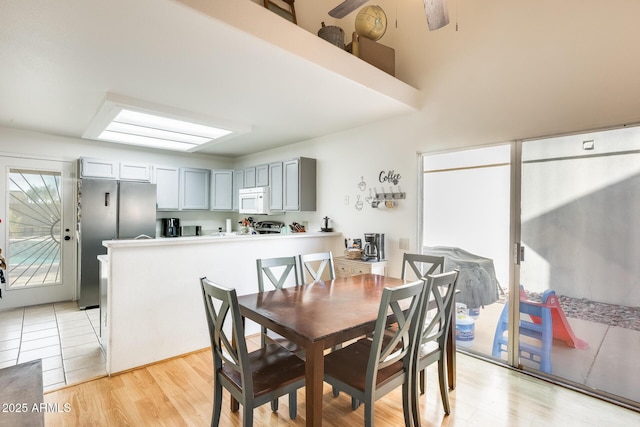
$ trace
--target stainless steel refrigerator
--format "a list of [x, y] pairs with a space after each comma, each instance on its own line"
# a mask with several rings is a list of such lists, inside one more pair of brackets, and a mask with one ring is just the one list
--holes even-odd
[[78, 306], [82, 309], [99, 305], [100, 296], [99, 283], [99, 262], [96, 256], [107, 253], [107, 249], [102, 245], [102, 241], [115, 239], [156, 238], [156, 185], [148, 183], [92, 179], [83, 179], [79, 181], [78, 194], [79, 209], [78, 214], [78, 269], [79, 298]]

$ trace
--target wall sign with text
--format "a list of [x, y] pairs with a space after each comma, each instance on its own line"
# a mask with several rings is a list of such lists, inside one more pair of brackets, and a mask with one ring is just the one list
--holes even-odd
[[384, 170], [379, 173], [378, 179], [379, 177], [379, 182], [384, 184], [387, 183], [389, 184], [398, 185], [401, 178], [401, 175], [394, 170], [384, 171]]

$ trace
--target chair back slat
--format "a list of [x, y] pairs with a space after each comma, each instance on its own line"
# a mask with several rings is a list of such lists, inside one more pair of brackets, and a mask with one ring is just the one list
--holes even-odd
[[[430, 285], [431, 294], [425, 300], [425, 308], [423, 316], [423, 326], [420, 335], [420, 345], [435, 341], [439, 343], [440, 348], [444, 348], [445, 342], [450, 325], [455, 292], [459, 271], [459, 269], [450, 272], [434, 275], [427, 275], [426, 280]], [[433, 300], [435, 307], [430, 310], [426, 307]]]
[[283, 257], [263, 259], [256, 259], [258, 280], [258, 287], [260, 292], [265, 292], [265, 275], [268, 280], [267, 283], [273, 286], [274, 289], [282, 289], [286, 283], [291, 281], [291, 279], [296, 286], [300, 285], [297, 262], [295, 256]]
[[[207, 322], [210, 334], [215, 371], [221, 368], [223, 364], [239, 373], [246, 392], [253, 393], [253, 388], [243, 325], [237, 300], [236, 290], [223, 287], [214, 283], [206, 278], [201, 278], [201, 285], [205, 307]], [[231, 344], [235, 341], [235, 347]]]
[[442, 273], [444, 272], [445, 257], [441, 256], [435, 256], [419, 254], [411, 254], [405, 253], [403, 256], [401, 278], [406, 279], [407, 270], [407, 266], [412, 270], [416, 277], [424, 279], [427, 275]]
[[[373, 337], [367, 370], [366, 380], [368, 385], [376, 384], [377, 371], [402, 360], [408, 372], [410, 366], [412, 353], [416, 342], [419, 320], [421, 316], [427, 285], [421, 280], [395, 288], [384, 288]], [[388, 316], [391, 312], [394, 316], [395, 324], [393, 328], [387, 329]]]
[[298, 256], [300, 267], [300, 283], [302, 284], [307, 283], [306, 276], [307, 272], [310, 276], [312, 281], [321, 281], [326, 268], [328, 271], [329, 280], [335, 279], [335, 269], [332, 255], [332, 251], [319, 253], [303, 254]]

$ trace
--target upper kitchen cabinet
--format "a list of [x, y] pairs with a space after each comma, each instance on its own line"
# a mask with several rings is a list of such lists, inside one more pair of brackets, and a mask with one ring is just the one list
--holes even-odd
[[239, 190], [245, 187], [245, 170], [237, 170], [233, 171], [232, 194], [232, 211], [239, 211]]
[[209, 210], [209, 198], [210, 170], [193, 168], [180, 168], [180, 209], [185, 210]]
[[152, 171], [152, 166], [148, 164], [143, 164], [124, 162], [120, 162], [119, 173], [120, 180], [132, 181], [149, 182], [151, 181]]
[[87, 158], [80, 158], [80, 176], [83, 178], [93, 178], [114, 179], [114, 180], [119, 178], [119, 162], [115, 161], [99, 159]]
[[270, 211], [284, 211], [283, 198], [283, 162], [273, 162], [268, 165], [269, 172], [270, 192]]
[[157, 210], [179, 210], [180, 206], [180, 170], [176, 167], [172, 167], [156, 166], [154, 169], [155, 181], [157, 188]]
[[211, 170], [211, 210], [230, 211], [233, 209], [233, 194], [234, 188], [233, 184], [234, 172], [233, 170]]
[[152, 166], [148, 164], [142, 164], [123, 161], [118, 161], [81, 157], [80, 160], [80, 177], [85, 178], [96, 178], [131, 181], [151, 182], [152, 172]]
[[242, 188], [252, 188], [256, 186], [256, 167], [249, 167], [244, 169], [244, 187]]
[[299, 158], [283, 162], [283, 203], [285, 211], [316, 211], [316, 159], [306, 158]]
[[266, 187], [270, 185], [269, 176], [269, 166], [270, 165], [266, 164], [256, 166], [255, 187]]

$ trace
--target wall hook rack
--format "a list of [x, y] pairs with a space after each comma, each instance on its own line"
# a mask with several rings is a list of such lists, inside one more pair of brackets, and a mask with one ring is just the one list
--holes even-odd
[[406, 193], [401, 191], [400, 187], [398, 187], [398, 191], [394, 191], [392, 186], [389, 192], [385, 192], [383, 187], [382, 192], [378, 192], [374, 187], [375, 194], [371, 202], [371, 206], [374, 208], [378, 208], [381, 203], [386, 207], [395, 207], [397, 204], [396, 200], [406, 199]]

